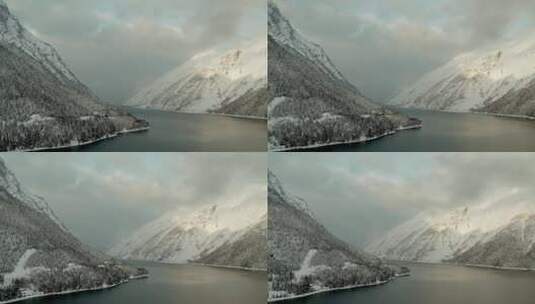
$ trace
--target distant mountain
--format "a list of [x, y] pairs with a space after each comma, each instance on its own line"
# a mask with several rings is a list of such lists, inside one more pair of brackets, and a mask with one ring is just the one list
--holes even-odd
[[110, 250], [110, 254], [123, 259], [142, 260], [171, 263], [184, 263], [193, 262], [250, 268], [265, 268], [265, 228], [265, 207], [249, 203], [231, 207], [214, 205], [197, 211], [191, 214], [185, 214], [178, 212], [167, 214], [134, 232], [131, 237], [120, 243]]
[[295, 29], [286, 17], [282, 15], [276, 4], [271, 0], [268, 4], [268, 62], [269, 96], [268, 117], [269, 145], [272, 150], [289, 149], [339, 143], [364, 141], [390, 134], [402, 129], [417, 127], [422, 122], [405, 117], [371, 101], [362, 94], [354, 85], [350, 83], [334, 65], [321, 46], [309, 41]]
[[137, 270], [117, 264], [110, 258], [85, 246], [66, 229], [55, 215], [44, 199], [38, 197], [24, 190], [14, 175], [6, 166], [4, 162], [0, 157], [0, 302], [26, 297], [42, 296], [46, 294], [105, 288], [122, 283], [138, 275], [145, 274], [144, 270]]
[[334, 236], [316, 220], [304, 201], [300, 200], [296, 206], [294, 197], [286, 192], [277, 177], [270, 172], [269, 176], [268, 197], [268, 247], [270, 255], [268, 262], [269, 299], [273, 301], [278, 299], [289, 298], [332, 289], [376, 285], [388, 282], [397, 275], [409, 271], [387, 265], [378, 258], [355, 249]]
[[212, 265], [218, 265], [236, 267], [240, 267], [250, 269], [268, 269], [266, 264], [267, 258], [267, 216], [265, 215], [260, 222], [244, 229], [240, 236], [235, 240], [224, 244], [213, 251], [207, 250], [207, 252], [199, 254], [202, 257], [194, 262]]
[[15, 16], [14, 17], [3, 0], [0, 4], [0, 151], [11, 150], [27, 150], [80, 145], [126, 132], [146, 128], [148, 123], [137, 119], [125, 112], [104, 104], [84, 85], [76, 77], [65, 64], [55, 49], [50, 45], [38, 39], [22, 26]]
[[512, 41], [499, 43], [459, 55], [449, 62], [426, 75], [414, 85], [406, 89], [393, 99], [390, 103], [401, 106], [424, 109], [462, 112], [473, 111], [526, 116], [535, 116], [535, 103], [532, 99], [535, 82], [535, 36], [531, 35]]
[[512, 204], [489, 204], [455, 209], [447, 213], [422, 214], [392, 230], [383, 237], [371, 243], [366, 249], [370, 252], [388, 259], [409, 261], [428, 262], [448, 262], [498, 267], [529, 268], [535, 268], [535, 250], [533, 246], [535, 242], [535, 207], [525, 203]]
[[128, 101], [129, 105], [168, 111], [195, 113], [214, 113], [243, 116], [266, 117], [267, 107], [266, 93], [267, 89], [267, 46], [265, 40], [255, 42], [244, 47], [228, 50], [213, 49], [197, 55], [185, 63], [140, 91]]

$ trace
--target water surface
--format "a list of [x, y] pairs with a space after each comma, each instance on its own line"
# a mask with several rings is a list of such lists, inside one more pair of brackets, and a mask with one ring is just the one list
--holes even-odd
[[371, 304], [388, 304], [392, 303], [400, 304], [535, 304], [535, 272], [495, 270], [447, 265], [403, 264], [411, 269], [411, 276], [399, 278], [383, 286], [328, 293], [290, 301], [286, 301], [283, 303], [302, 304], [352, 304], [356, 303]]
[[159, 304], [217, 304], [265, 304], [267, 297], [267, 277], [265, 272], [253, 272], [209, 267], [193, 265], [174, 265], [150, 263], [136, 263], [135, 265], [147, 268], [150, 273], [149, 279], [135, 280], [112, 289], [36, 299], [20, 302], [22, 304], [146, 304], [150, 303]]
[[512, 152], [528, 152], [535, 151], [535, 121], [531, 120], [490, 116], [486, 115], [467, 113], [453, 113], [419, 110], [396, 109], [409, 116], [423, 120], [424, 128], [399, 132], [394, 135], [385, 137], [381, 139], [364, 143], [323, 147], [306, 151], [331, 151], [394, 152]]
[[127, 108], [127, 111], [139, 118], [144, 119], [150, 123], [150, 131], [124, 134], [118, 137], [93, 144], [64, 150], [64, 151], [103, 152], [232, 152], [237, 151], [244, 152], [267, 151], [267, 126], [265, 120], [231, 117], [203, 114], [189, 114], [131, 108]]

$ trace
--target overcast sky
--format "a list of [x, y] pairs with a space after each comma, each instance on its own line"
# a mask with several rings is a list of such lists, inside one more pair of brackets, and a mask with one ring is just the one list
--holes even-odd
[[321, 223], [337, 236], [361, 248], [370, 241], [381, 236], [386, 232], [421, 212], [447, 210], [493, 201], [500, 198], [499, 203], [513, 203], [526, 200], [531, 201], [535, 196], [535, 154], [531, 153], [465, 153], [461, 154], [451, 153], [440, 154], [429, 153], [282, 153], [269, 155], [269, 167], [280, 179], [288, 191], [305, 199]]
[[45, 1], [38, 0], [6, 0], [9, 7], [25, 26], [40, 38], [54, 45], [64, 60], [79, 78], [104, 100], [109, 102], [120, 103], [133, 95], [136, 89], [151, 82], [203, 50], [215, 47], [229, 47], [266, 36], [267, 21], [265, 0], [226, 0], [222, 1], [206, 0], [62, 0]]
[[209, 205], [249, 203], [266, 205], [266, 179], [267, 161], [265, 153], [74, 153], [70, 154], [58, 153], [41, 153], [35, 154], [7, 153], [2, 155], [7, 165], [30, 191], [45, 198], [56, 214], [76, 236], [86, 243], [100, 249], [105, 249], [127, 236], [135, 229], [169, 211], [174, 211], [178, 208], [187, 213]]
[[535, 1], [531, 0], [339, 0], [325, 1], [321, 0], [276, 0], [283, 12], [300, 31], [310, 39], [321, 44], [339, 68], [366, 95], [379, 102], [387, 101], [403, 87], [411, 84], [426, 73], [446, 62], [457, 54], [500, 39], [508, 39], [525, 31], [532, 31], [535, 24]]

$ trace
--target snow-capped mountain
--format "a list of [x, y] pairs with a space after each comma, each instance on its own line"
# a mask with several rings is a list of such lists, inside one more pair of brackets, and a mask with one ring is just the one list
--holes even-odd
[[47, 203], [43, 198], [36, 195], [32, 194], [19, 183], [16, 177], [6, 166], [4, 162], [0, 158], [0, 188], [2, 188], [8, 193], [15, 198], [21, 202], [34, 209], [42, 213], [46, 216], [53, 220], [62, 229], [67, 230], [64, 226]]
[[125, 282], [134, 276], [144, 274], [144, 270], [137, 270], [117, 264], [106, 256], [88, 248], [67, 231], [45, 201], [26, 191], [6, 166], [4, 162], [0, 157], [0, 302], [12, 300], [24, 297], [40, 296], [52, 293], [67, 292], [81, 290], [105, 288]]
[[[455, 209], [446, 213], [438, 211], [423, 213], [395, 228], [383, 237], [373, 242], [366, 248], [369, 252], [388, 259], [410, 261], [429, 262], [433, 263], [451, 261], [466, 264], [475, 264], [510, 267], [525, 267], [526, 259], [535, 267], [535, 258], [531, 258], [529, 253], [535, 240], [535, 235], [531, 234], [530, 226], [535, 218], [535, 205], [523, 202], [517, 203], [499, 203], [495, 202]], [[504, 247], [495, 250], [489, 250], [498, 244]], [[517, 258], [521, 253], [525, 255], [521, 258]]]
[[[533, 101], [529, 106], [516, 104], [516, 97], [505, 102], [501, 99], [508, 94], [520, 91], [535, 80], [535, 35], [515, 40], [497, 43], [489, 46], [459, 55], [449, 62], [426, 75], [414, 85], [406, 89], [391, 100], [392, 104], [409, 107], [433, 110], [458, 111], [462, 112], [471, 111], [486, 111], [499, 114], [528, 115], [533, 114]], [[529, 102], [525, 100], [521, 103]]]
[[49, 44], [40, 40], [23, 27], [17, 18], [11, 14], [4, 1], [0, 6], [0, 101], [0, 150], [24, 150], [72, 146], [90, 142], [131, 130], [147, 127], [146, 122], [137, 119], [124, 112], [103, 104], [98, 99], [87, 87], [80, 82], [64, 63], [56, 50]]
[[268, 2], [268, 77], [269, 81], [268, 92], [269, 99], [268, 118], [269, 145], [272, 150], [292, 149], [319, 146], [329, 144], [366, 141], [394, 133], [398, 130], [419, 127], [421, 122], [414, 119], [409, 119], [371, 101], [349, 82], [335, 66], [320, 45], [311, 42], [300, 33], [281, 12], [273, 0]]
[[309, 208], [302, 205], [307, 203], [302, 200], [299, 205], [295, 205], [293, 197], [287, 194], [277, 177], [270, 172], [269, 176], [268, 197], [268, 248], [270, 254], [268, 264], [269, 300], [275, 300], [338, 288], [345, 288], [376, 285], [388, 282], [397, 275], [409, 271], [405, 269], [401, 269], [386, 265], [380, 259], [353, 248], [334, 236], [315, 219], [311, 215]]
[[[228, 246], [233, 243], [238, 242], [248, 233], [263, 221], [266, 212], [265, 208], [257, 204], [241, 204], [234, 206], [221, 206], [215, 205], [203, 208], [190, 214], [185, 214], [179, 210], [173, 213], [167, 214], [134, 232], [131, 237], [120, 243], [108, 252], [112, 255], [123, 259], [144, 260], [172, 263], [182, 263], [193, 262], [209, 255], [223, 246]], [[266, 246], [257, 238], [259, 242], [256, 246]], [[215, 255], [210, 259], [217, 260]]]
[[143, 89], [128, 101], [128, 105], [170, 111], [197, 113], [216, 113], [234, 115], [265, 117], [267, 109], [267, 102], [265, 98], [265, 92], [267, 88], [267, 46], [265, 40], [260, 40], [240, 48], [229, 50], [212, 49], [197, 55], [149, 86]]
[[244, 228], [239, 237], [235, 240], [227, 243], [210, 252], [200, 254], [201, 257], [194, 262], [212, 265], [218, 265], [236, 267], [251, 269], [258, 269], [265, 270], [267, 261], [267, 215], [264, 215], [259, 222], [249, 227]]

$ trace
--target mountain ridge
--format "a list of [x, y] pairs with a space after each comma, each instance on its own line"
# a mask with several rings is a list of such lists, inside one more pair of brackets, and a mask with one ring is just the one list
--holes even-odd
[[190, 113], [208, 113], [258, 117], [266, 117], [266, 102], [262, 98], [262, 93], [267, 87], [266, 69], [267, 48], [264, 41], [259, 41], [245, 43], [243, 47], [227, 49], [210, 49], [196, 55], [192, 58], [141, 90], [129, 100], [127, 104], [139, 107]]
[[269, 98], [268, 117], [269, 148], [276, 151], [312, 148], [327, 145], [362, 142], [393, 134], [401, 130], [420, 127], [422, 122], [401, 115], [368, 99], [352, 84], [348, 81], [334, 65], [325, 52], [319, 45], [311, 42], [296, 30], [282, 13], [274, 1], [270, 0], [268, 4], [268, 94]]

